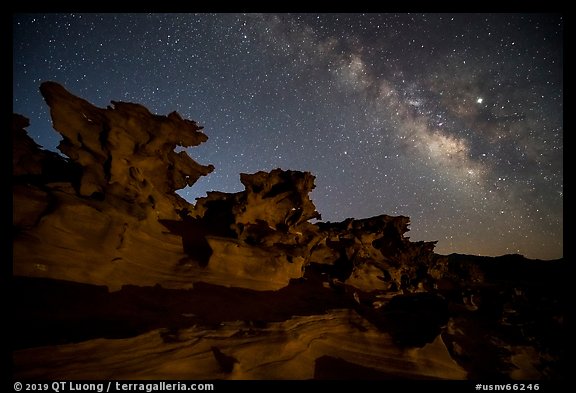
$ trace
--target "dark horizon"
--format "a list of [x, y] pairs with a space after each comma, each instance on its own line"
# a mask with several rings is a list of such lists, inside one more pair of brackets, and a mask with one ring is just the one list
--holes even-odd
[[309, 172], [277, 169], [241, 175], [242, 193], [213, 192], [192, 206], [175, 192], [212, 172], [215, 167], [194, 161], [184, 152], [175, 152], [177, 146], [200, 146], [208, 140], [199, 125], [173, 112], [166, 116], [155, 116], [142, 105], [115, 102], [113, 107], [99, 108], [50, 81], [40, 87], [58, 131], [65, 138], [60, 148], [70, 159], [40, 148], [27, 134], [28, 119], [16, 114], [12, 115], [12, 167], [13, 227], [11, 296], [15, 301], [11, 319], [14, 331], [11, 342], [14, 380], [182, 379], [223, 380], [294, 379], [378, 379], [561, 380], [569, 374], [565, 345], [569, 337], [567, 320], [570, 261], [534, 261], [515, 254], [498, 258], [452, 254], [448, 257], [434, 253], [435, 242], [411, 241], [406, 237], [410, 218], [383, 214], [368, 218], [312, 223], [321, 214], [310, 197], [316, 178]]
[[112, 100], [139, 103], [163, 116], [174, 110], [203, 126], [209, 142], [187, 151], [194, 160], [215, 166], [215, 171], [179, 193], [192, 203], [208, 191], [236, 192], [242, 190], [239, 174], [278, 168], [309, 171], [316, 176], [316, 189], [310, 194], [324, 221], [339, 222], [349, 217], [364, 218], [382, 214], [409, 216], [411, 220], [410, 240], [438, 241], [435, 252], [445, 255], [455, 253], [492, 256], [520, 254], [533, 259], [551, 260], [563, 257], [563, 52], [563, 16], [550, 14], [213, 14], [19, 14], [13, 16], [14, 71], [13, 78], [13, 110], [31, 119], [30, 135], [45, 148], [55, 151], [60, 137], [51, 128], [48, 110], [38, 90], [41, 81], [52, 80], [102, 108]]

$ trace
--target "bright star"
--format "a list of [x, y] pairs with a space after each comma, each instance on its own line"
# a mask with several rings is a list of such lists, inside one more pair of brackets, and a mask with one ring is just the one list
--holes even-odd
[[483, 98], [479, 97], [478, 99], [477, 97], [477, 103], [481, 104], [483, 102]]

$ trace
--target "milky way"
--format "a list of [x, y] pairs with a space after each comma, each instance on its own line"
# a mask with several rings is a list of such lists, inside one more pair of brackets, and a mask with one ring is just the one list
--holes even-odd
[[242, 190], [238, 173], [279, 168], [311, 171], [317, 178], [312, 197], [324, 221], [340, 221], [348, 217], [362, 218], [382, 214], [410, 216], [410, 240], [438, 240], [436, 252], [493, 255], [517, 253], [533, 258], [551, 259], [563, 256], [563, 17], [551, 14], [199, 14], [25, 14], [13, 16], [14, 69], [13, 74], [13, 111], [31, 118], [30, 134], [42, 146], [55, 151], [60, 137], [50, 126], [49, 113], [37, 89], [42, 81], [53, 80], [102, 108], [112, 100], [142, 103], [154, 113], [165, 115], [174, 110], [204, 126], [210, 141], [188, 152], [199, 163], [216, 165], [213, 173], [179, 193], [191, 202], [211, 190], [234, 192]]

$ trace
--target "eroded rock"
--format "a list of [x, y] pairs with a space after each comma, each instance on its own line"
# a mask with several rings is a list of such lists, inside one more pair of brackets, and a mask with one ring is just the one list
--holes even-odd
[[195, 146], [207, 140], [199, 125], [174, 113], [164, 116], [155, 115], [139, 104], [114, 102], [107, 108], [98, 108], [49, 81], [40, 88], [51, 110], [55, 129], [65, 137], [58, 147], [67, 157], [43, 150], [26, 135], [27, 119], [16, 114], [13, 118], [13, 272], [18, 278], [11, 289], [20, 306], [16, 314], [15, 371], [19, 378], [297, 379], [348, 378], [386, 379], [393, 378], [490, 379], [539, 378], [558, 379], [569, 375], [565, 344], [568, 340], [568, 265], [563, 261], [529, 261], [520, 256], [493, 258], [434, 254], [434, 242], [412, 242], [407, 236], [409, 217], [384, 215], [363, 219], [348, 219], [339, 223], [310, 222], [321, 218], [309, 196], [314, 187], [314, 176], [308, 172], [277, 170], [239, 175], [245, 190], [237, 193], [210, 192], [193, 206], [174, 192], [211, 172], [214, 167], [198, 164], [183, 151], [175, 153], [176, 146]]
[[172, 287], [190, 287], [197, 272], [184, 272], [176, 270], [180, 260], [185, 257], [179, 237], [168, 232], [158, 219], [179, 219], [181, 211], [192, 206], [173, 191], [194, 183], [198, 178], [211, 172], [214, 167], [197, 164], [183, 151], [175, 153], [176, 146], [196, 146], [208, 139], [195, 122], [183, 119], [175, 112], [165, 116], [154, 115], [141, 105], [117, 102], [105, 109], [97, 107], [70, 93], [55, 82], [42, 83], [41, 91], [49, 106], [55, 129], [64, 137], [58, 148], [69, 158], [43, 150], [26, 135], [27, 119], [19, 115], [13, 117], [14, 165], [13, 179], [14, 213], [14, 271], [16, 275], [47, 277], [108, 286], [116, 290], [124, 284], [154, 285], [160, 284]]
[[40, 89], [50, 109], [54, 127], [63, 137], [58, 149], [83, 167], [79, 195], [87, 197], [95, 196], [102, 197], [116, 196], [134, 204], [150, 203], [154, 209], [166, 214], [175, 208], [183, 208], [189, 206], [174, 191], [193, 184], [201, 177], [213, 171], [213, 165], [201, 165], [192, 160], [185, 151], [175, 152], [177, 146], [185, 147], [196, 146], [209, 139], [195, 122], [184, 119], [175, 111], [166, 116], [153, 115], [144, 107], [138, 104], [112, 101], [112, 105], [103, 110], [70, 93], [57, 83], [45, 81]]

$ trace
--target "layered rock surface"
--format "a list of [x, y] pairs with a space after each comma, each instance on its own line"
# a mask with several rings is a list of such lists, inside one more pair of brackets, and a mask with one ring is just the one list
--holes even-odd
[[18, 303], [15, 318], [14, 362], [16, 376], [34, 378], [190, 378], [194, 379], [425, 378], [457, 379], [472, 378], [561, 378], [567, 376], [567, 355], [563, 345], [566, 335], [568, 265], [561, 261], [531, 261], [518, 256], [494, 258], [434, 254], [434, 242], [412, 242], [406, 236], [410, 218], [383, 215], [365, 219], [349, 219], [340, 223], [310, 222], [321, 218], [308, 194], [314, 189], [314, 176], [307, 172], [276, 170], [239, 175], [246, 190], [232, 194], [213, 191], [192, 205], [174, 193], [213, 171], [212, 165], [200, 165], [176, 147], [195, 146], [208, 140], [201, 127], [174, 112], [166, 116], [153, 115], [141, 105], [117, 102], [100, 109], [73, 95], [54, 82], [46, 82], [40, 88], [51, 111], [55, 129], [64, 137], [59, 148], [68, 158], [41, 149], [26, 135], [27, 119], [17, 114], [13, 118], [13, 291]]

